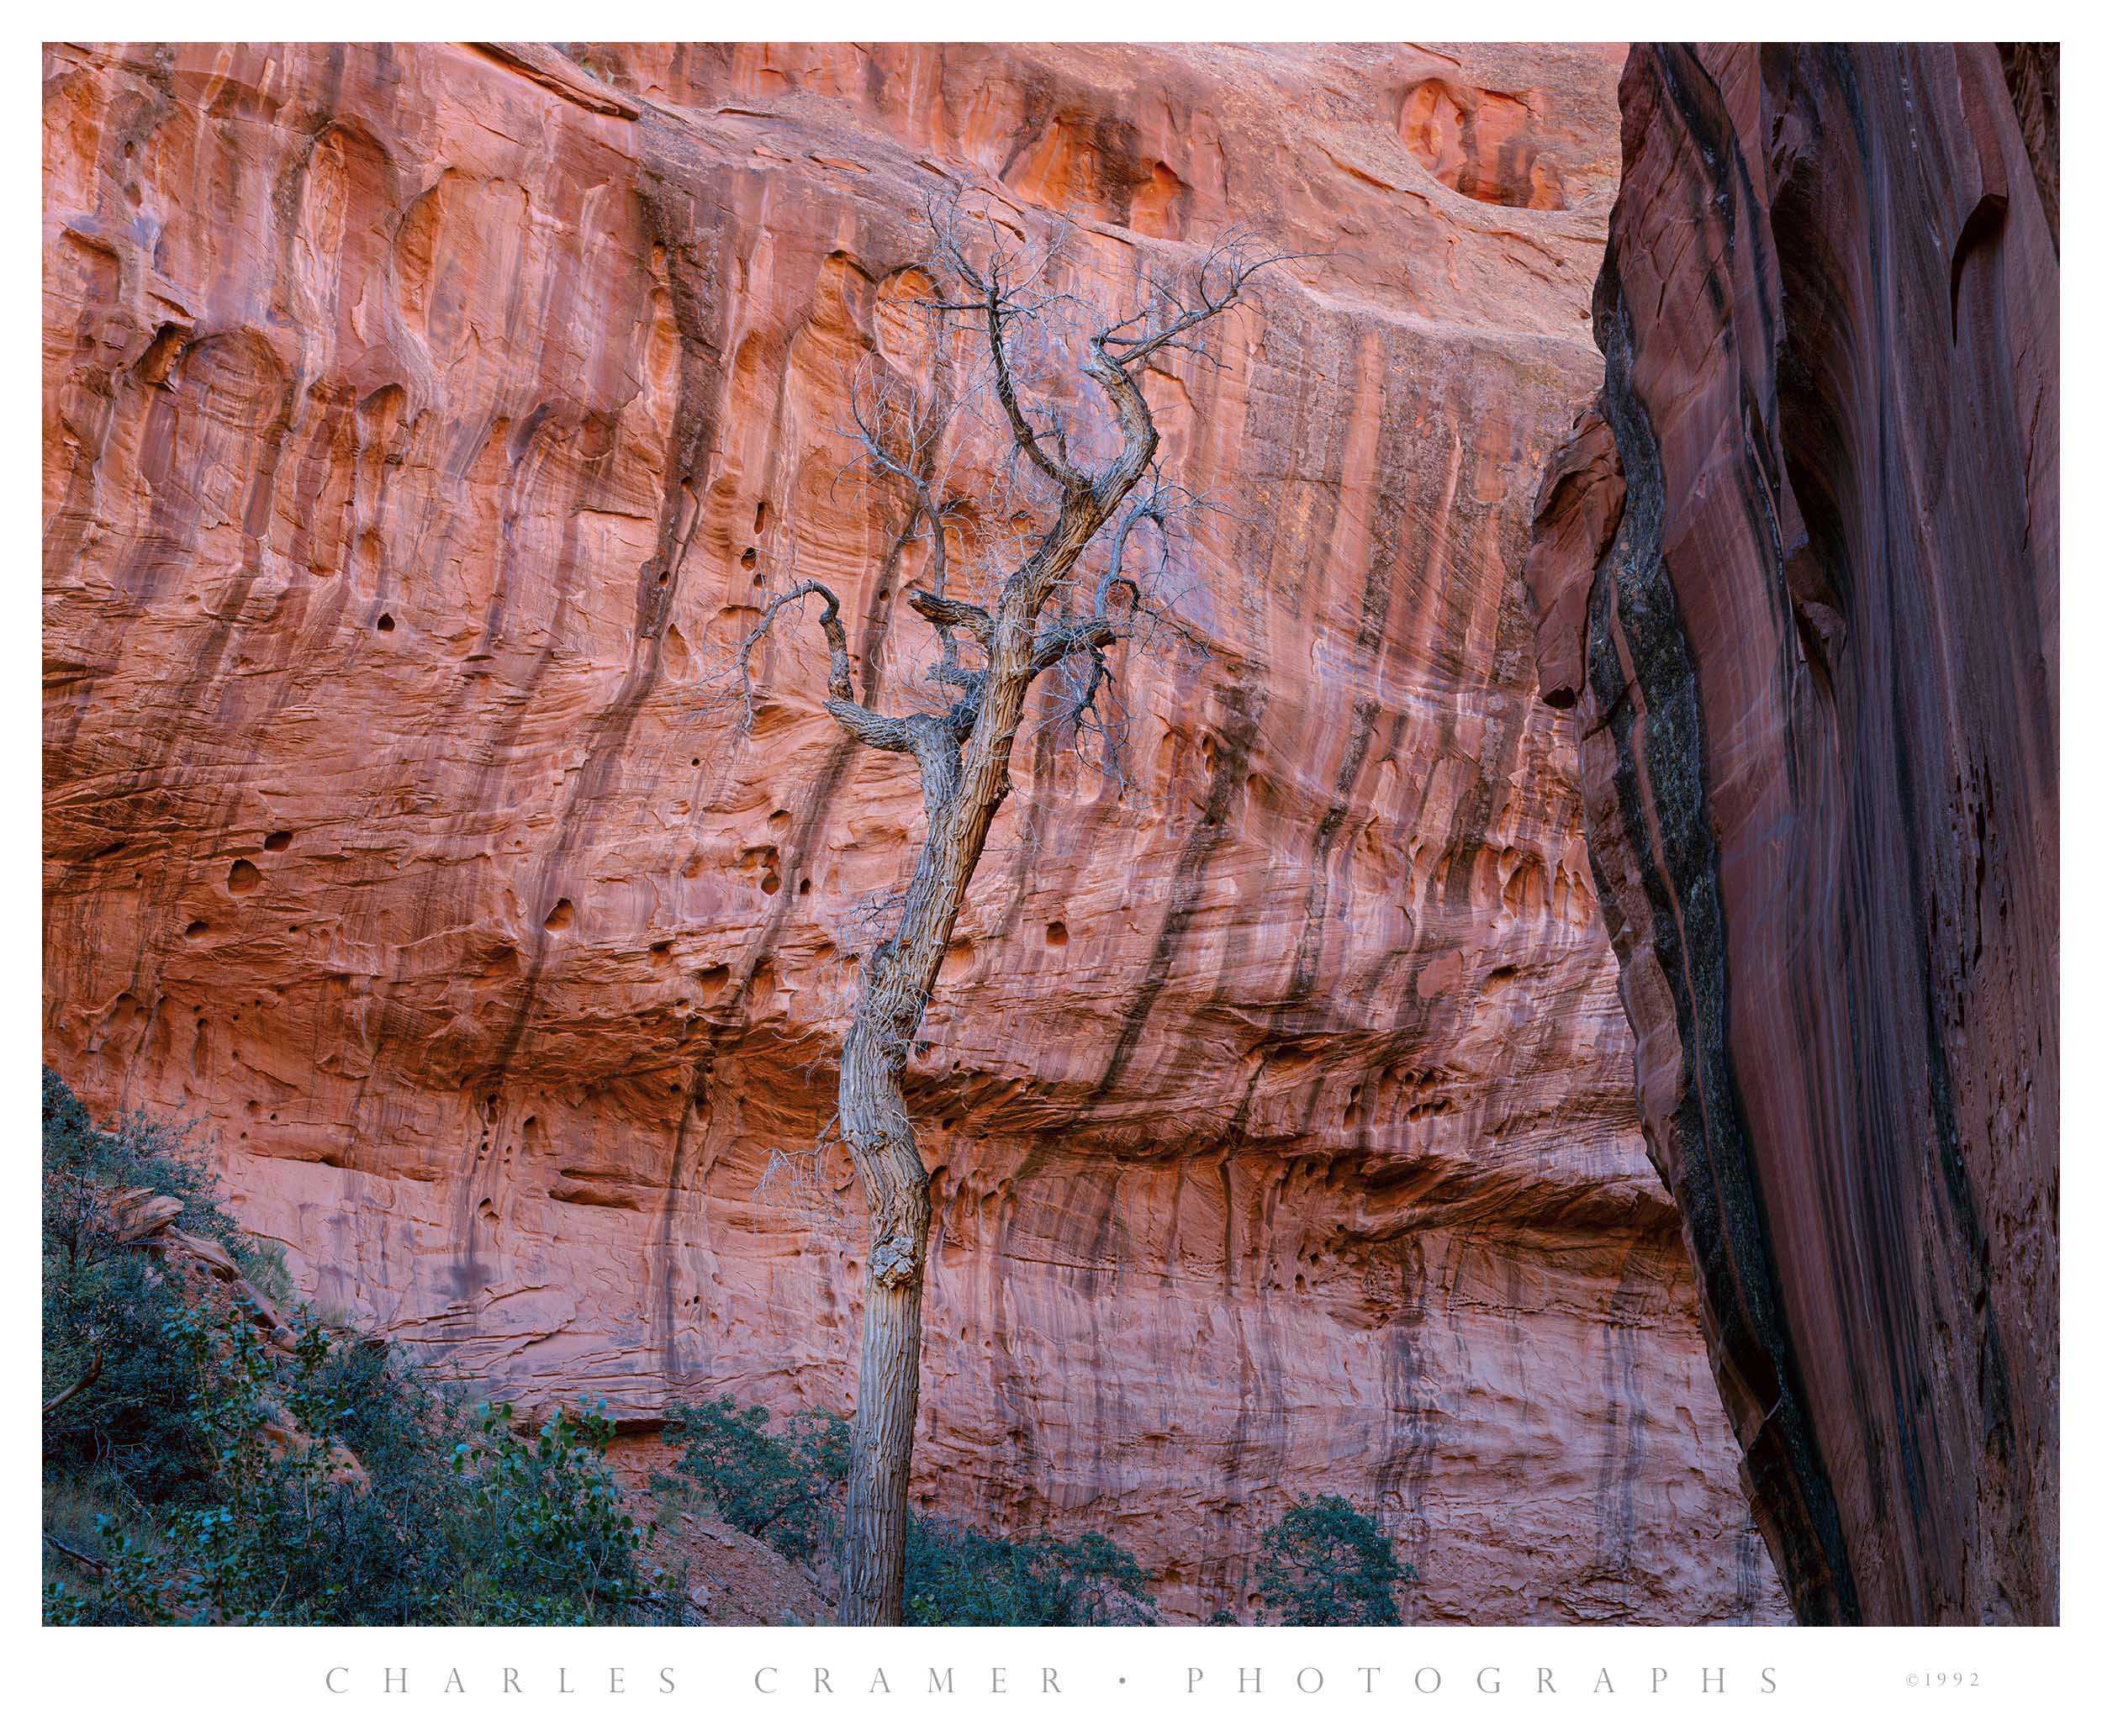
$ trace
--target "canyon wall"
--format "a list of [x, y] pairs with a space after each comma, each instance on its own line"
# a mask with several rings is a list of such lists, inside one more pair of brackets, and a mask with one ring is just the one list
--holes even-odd
[[1891, 1623], [2052, 1622], [2057, 1607], [2058, 383], [2055, 50], [1884, 46], [1640, 50], [1623, 77], [1624, 172], [1595, 307], [1607, 383], [1545, 478], [1531, 565], [1543, 694], [1578, 717], [1591, 849], [1633, 1026], [1645, 1129], [1683, 1211], [1719, 1382], [1746, 1451], [1753, 1501], [1803, 1619]]
[[895, 294], [928, 197], [976, 188], [1027, 235], [1070, 221], [1059, 284], [1099, 300], [1242, 224], [1293, 254], [1201, 361], [1174, 356], [1148, 377], [1171, 472], [1222, 504], [1175, 557], [1186, 644], [1121, 671], [1129, 731], [1119, 779], [1032, 728], [918, 1047], [910, 1086], [937, 1188], [918, 1491], [943, 1511], [1011, 1528], [1101, 1529], [1135, 1550], [1175, 1615], [1244, 1606], [1254, 1539], [1292, 1494], [1338, 1491], [1379, 1507], [1416, 1571], [1404, 1604], [1417, 1620], [1785, 1620], [1703, 1348], [1678, 1219], [1643, 1149], [1629, 1037], [1582, 836], [1575, 720], [1538, 700], [1522, 573], [1534, 479], [1601, 369], [1586, 323], [1617, 170], [1616, 53], [1598, 49], [55, 46], [45, 53], [46, 1056], [92, 1102], [198, 1118], [249, 1225], [277, 1239], [318, 1303], [537, 1403], [596, 1395], [638, 1427], [683, 1396], [846, 1406], [858, 1295], [858, 1200], [842, 1163], [796, 1161], [824, 1124], [855, 969], [921, 823], [911, 769], [853, 750], [822, 712], [823, 667], [790, 640], [763, 657], [753, 728], [705, 702], [706, 678], [791, 576], [837, 588], [864, 666], [909, 671], [926, 629], [895, 599], [921, 563], [895, 501], [848, 473], [848, 384], [858, 361], [904, 340]]

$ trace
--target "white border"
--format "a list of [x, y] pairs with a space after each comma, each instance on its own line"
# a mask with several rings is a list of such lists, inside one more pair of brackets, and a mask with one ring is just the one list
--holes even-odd
[[[621, 1730], [766, 1728], [1071, 1730], [1079, 1720], [1117, 1730], [1169, 1717], [1226, 1731], [1323, 1728], [1734, 1729], [1886, 1713], [1911, 1731], [1976, 1730], [2011, 1715], [2070, 1728], [2093, 1675], [2094, 1504], [2087, 1477], [2094, 1389], [2076, 1360], [2064, 1385], [2063, 1507], [2064, 1626], [2058, 1630], [1404, 1629], [1346, 1634], [1266, 1629], [1062, 1632], [784, 1630], [42, 1632], [35, 1581], [36, 1266], [28, 1250], [38, 1172], [29, 1156], [40, 1039], [40, 814], [39, 672], [40, 381], [40, 110], [27, 76], [40, 57], [31, 36], [22, 43], [17, 100], [4, 107], [13, 204], [8, 236], [5, 466], [21, 565], [0, 596], [16, 678], [0, 686], [8, 752], [0, 762], [12, 921], [0, 928], [0, 1066], [12, 1141], [6, 1182], [15, 1235], [0, 1317], [18, 1323], [0, 1346], [20, 1421], [5, 1431], [5, 1637], [35, 1652], [5, 1677], [23, 1727], [99, 1732], [140, 1723], [157, 1733], [277, 1726], [326, 1730], [557, 1729], [616, 1720]], [[1796, 0], [1700, 13], [1654, 3], [1579, 9], [1519, 0], [1486, 13], [1302, 0], [1291, 7], [1066, 0], [1040, 9], [932, 0], [918, 6], [783, 3], [764, 19], [776, 40], [1440, 40], [1491, 28], [1499, 39], [1555, 40], [1577, 35], [1883, 39], [2067, 38], [2062, 172], [2066, 281], [2088, 282], [2086, 72], [2096, 34], [2068, 5], [1803, 5]], [[488, 37], [647, 40], [722, 34], [721, 11], [662, 6], [404, 6], [382, 0], [346, 13], [288, 15], [282, 7], [91, 4], [38, 22], [72, 39], [238, 39], [353, 29], [360, 38]], [[2097, 1116], [2091, 986], [2101, 981], [2094, 906], [2077, 894], [2063, 905], [2062, 1001], [2065, 1246], [2076, 1250], [2091, 1221], [2084, 1158]], [[2102, 853], [2094, 769], [2102, 763], [2102, 711], [2077, 678], [2098, 638], [2094, 594], [2065, 584], [2062, 862], [2078, 870]], [[2062, 405], [2094, 404], [2092, 326], [2078, 293], [2064, 302]], [[2084, 1348], [2096, 1313], [2084, 1261], [2064, 1260], [2064, 1343]], [[2072, 417], [2062, 447], [2068, 499], [2080, 500], [2094, 445], [2085, 418]], [[2064, 573], [2086, 573], [2095, 535], [2078, 510], [2064, 525]], [[929, 1694], [928, 1670], [953, 1670], [954, 1695]], [[1260, 1692], [1235, 1691], [1241, 1668], [1261, 1670]], [[1045, 1667], [1059, 1672], [1060, 1693], [1034, 1691]], [[387, 1692], [387, 1669], [406, 1669], [406, 1691]], [[1294, 1672], [1321, 1670], [1321, 1691], [1306, 1692]], [[815, 1667], [830, 1670], [833, 1695], [812, 1691]], [[1906, 1686], [1960, 1672], [1966, 1686]], [[1435, 1693], [1413, 1681], [1423, 1668], [1438, 1672]], [[869, 1691], [881, 1666], [891, 1693]]]

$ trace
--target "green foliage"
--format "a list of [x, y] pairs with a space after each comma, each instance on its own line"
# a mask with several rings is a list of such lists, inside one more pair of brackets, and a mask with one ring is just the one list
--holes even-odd
[[467, 1531], [475, 1547], [472, 1599], [482, 1621], [501, 1624], [547, 1625], [632, 1618], [642, 1612], [634, 1551], [638, 1539], [601, 1459], [614, 1428], [602, 1409], [552, 1417], [530, 1442], [521, 1441], [511, 1427], [511, 1406], [479, 1406], [477, 1438], [453, 1448], [455, 1467], [465, 1474], [468, 1492]]
[[[1129, 1554], [1092, 1532], [1072, 1541], [1009, 1538], [914, 1515], [908, 1526], [904, 1616], [907, 1625], [1086, 1625], [1151, 1623], [1158, 1615], [1142, 1571]], [[683, 1449], [673, 1475], [658, 1479], [658, 1492], [670, 1501], [702, 1500], [729, 1524], [768, 1543], [781, 1553], [824, 1569], [836, 1548], [848, 1463], [848, 1425], [822, 1410], [800, 1411], [772, 1433], [767, 1411], [719, 1400], [701, 1406], [673, 1407], [666, 1436]]]
[[107, 1212], [106, 1195], [114, 1190], [137, 1188], [183, 1202], [173, 1225], [182, 1232], [219, 1242], [258, 1289], [283, 1301], [290, 1291], [281, 1254], [256, 1244], [219, 1201], [208, 1161], [192, 1144], [192, 1128], [169, 1127], [137, 1112], [125, 1116], [109, 1131], [95, 1128], [87, 1113], [58, 1074], [47, 1068], [43, 1073], [44, 1231], [47, 1260], [55, 1245], [75, 1261], [91, 1260], [107, 1248], [114, 1226]]
[[87, 1379], [87, 1384], [44, 1420], [45, 1463], [95, 1466], [140, 1507], [170, 1498], [202, 1475], [211, 1454], [193, 1397], [214, 1385], [212, 1322], [168, 1282], [149, 1254], [119, 1244], [108, 1199], [119, 1189], [138, 1188], [184, 1201], [176, 1227], [218, 1240], [245, 1269], [270, 1278], [267, 1264], [213, 1198], [208, 1171], [177, 1135], [140, 1117], [129, 1117], [110, 1133], [98, 1132], [63, 1083], [48, 1070], [44, 1077], [43, 1353], [46, 1390], [59, 1393]]
[[805, 1411], [790, 1417], [779, 1433], [768, 1433], [768, 1412], [758, 1406], [743, 1411], [725, 1398], [695, 1406], [672, 1406], [665, 1438], [682, 1449], [676, 1471], [726, 1522], [795, 1560], [808, 1562], [828, 1545], [834, 1534], [847, 1472], [848, 1429], [842, 1419], [821, 1411]]
[[[465, 1405], [455, 1386], [406, 1364], [378, 1343], [297, 1314], [293, 1343], [272, 1343], [222, 1287], [186, 1284], [156, 1256], [119, 1242], [111, 1194], [135, 1187], [181, 1200], [178, 1228], [219, 1242], [259, 1289], [287, 1295], [282, 1266], [242, 1233], [215, 1196], [209, 1169], [181, 1132], [136, 1116], [98, 1130], [63, 1084], [47, 1073], [44, 1095], [43, 1330], [46, 1400], [67, 1394], [45, 1417], [45, 1621], [54, 1623], [533, 1624], [678, 1619], [687, 1605], [675, 1581], [647, 1576], [637, 1556], [647, 1536], [628, 1518], [603, 1456], [613, 1427], [601, 1411], [558, 1415], [523, 1434], [509, 1404]], [[809, 1410], [773, 1428], [768, 1411], [721, 1401], [673, 1409], [668, 1434], [681, 1456], [658, 1491], [678, 1502], [706, 1503], [729, 1523], [823, 1573], [835, 1551], [847, 1467], [848, 1427], [838, 1417]], [[1157, 1611], [1136, 1561], [1100, 1535], [1015, 1539], [916, 1517], [907, 1532], [906, 1620], [913, 1624], [1062, 1625], [1152, 1623]]]
[[1286, 1626], [1393, 1625], [1401, 1619], [1392, 1590], [1397, 1581], [1414, 1579], [1413, 1570], [1396, 1560], [1392, 1543], [1373, 1517], [1338, 1496], [1296, 1502], [1264, 1535], [1258, 1560], [1258, 1585], [1265, 1607]]
[[403, 1364], [380, 1344], [300, 1317], [291, 1349], [269, 1344], [248, 1316], [214, 1285], [186, 1288], [151, 1255], [118, 1243], [106, 1201], [112, 1188], [145, 1187], [184, 1201], [179, 1226], [217, 1240], [254, 1276], [272, 1274], [213, 1196], [209, 1173], [176, 1134], [136, 1118], [98, 1132], [64, 1086], [46, 1074], [45, 1095], [44, 1328], [47, 1399], [93, 1375], [45, 1417], [46, 1621], [60, 1623], [550, 1623], [658, 1618], [684, 1606], [670, 1586], [647, 1584], [636, 1555], [642, 1537], [624, 1512], [602, 1454], [612, 1426], [600, 1411], [553, 1417], [529, 1438], [518, 1433], [510, 1406], [463, 1406], [446, 1387]]
[[1157, 1619], [1157, 1607], [1138, 1564], [1129, 1553], [1092, 1531], [1074, 1540], [1004, 1538], [915, 1515], [909, 1524], [906, 1556], [904, 1608], [906, 1625], [1036, 1626], [1152, 1625]]

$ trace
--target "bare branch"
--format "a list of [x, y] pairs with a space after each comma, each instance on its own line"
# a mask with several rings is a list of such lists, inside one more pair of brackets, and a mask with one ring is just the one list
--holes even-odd
[[1205, 255], [1197, 266], [1191, 290], [1186, 294], [1160, 277], [1153, 278], [1151, 305], [1096, 330], [1090, 345], [1090, 360], [1082, 371], [1101, 388], [1117, 413], [1124, 446], [1117, 461], [1092, 481], [1095, 490], [1113, 509], [1152, 462], [1158, 446], [1158, 433], [1137, 377], [1147, 360], [1165, 349], [1185, 347], [1187, 335], [1239, 303], [1256, 274], [1287, 257], [1280, 252], [1260, 249], [1239, 233], [1229, 233]]
[[[900, 540], [908, 543], [924, 523], [928, 541], [928, 574], [926, 594], [937, 599], [946, 596], [948, 573], [947, 515], [948, 509], [937, 472], [940, 450], [954, 407], [937, 392], [931, 406], [900, 392], [900, 383], [878, 367], [879, 358], [871, 356], [858, 367], [850, 395], [852, 434], [872, 474], [900, 483], [911, 491], [915, 504]], [[915, 600], [913, 606], [934, 625], [942, 653], [934, 676], [969, 691], [972, 682], [951, 680], [941, 672], [963, 669], [953, 635], [956, 626], [969, 625], [960, 614], [928, 609]]]
[[66, 1389], [43, 1403], [42, 1414], [47, 1417], [96, 1383], [103, 1373], [103, 1359], [101, 1349], [98, 1345], [94, 1349], [88, 1369]]
[[1186, 335], [1242, 301], [1252, 280], [1261, 272], [1297, 256], [1261, 246], [1249, 235], [1236, 230], [1220, 238], [1199, 261], [1190, 290], [1185, 293], [1164, 278], [1154, 278], [1151, 306], [1107, 326], [1096, 335], [1096, 345], [1128, 370], [1162, 349], [1178, 346]]
[[1131, 509], [1113, 534], [1108, 562], [1096, 588], [1094, 611], [1097, 618], [1106, 615], [1112, 592], [1121, 586], [1129, 590], [1134, 604], [1141, 599], [1141, 588], [1124, 571], [1124, 559], [1129, 538], [1140, 524], [1153, 523], [1165, 543], [1173, 514], [1195, 502], [1196, 497], [1179, 485], [1165, 485], [1157, 482], [1147, 498]]
[[[1038, 310], [1001, 279], [1008, 258], [997, 246], [982, 271], [973, 261], [960, 234], [962, 219], [959, 209], [953, 203], [943, 211], [929, 213], [937, 256], [970, 292], [968, 297], [935, 304], [946, 310], [974, 312], [983, 319], [996, 393], [1020, 451], [1065, 493], [1085, 488], [1087, 479], [1067, 460], [1062, 435], [1056, 439], [1059, 455], [1054, 456], [1023, 407], [1016, 385], [1009, 330], [1013, 322]], [[1037, 268], [1040, 275], [1054, 250], [1046, 248]]]
[[107, 1572], [106, 1563], [59, 1539], [48, 1532], [43, 1532], [42, 1537], [44, 1543], [78, 1565], [98, 1575]]
[[836, 1111], [817, 1134], [811, 1145], [799, 1148], [775, 1148], [769, 1151], [766, 1166], [753, 1190], [753, 1200], [781, 1206], [813, 1227], [837, 1226], [844, 1216], [835, 1198], [844, 1179], [834, 1180], [828, 1159], [838, 1142], [839, 1118]]
[[966, 631], [982, 644], [990, 643], [992, 620], [984, 607], [933, 592], [916, 589], [908, 593], [906, 600], [911, 607], [934, 625]]
[[769, 631], [777, 616], [788, 606], [810, 595], [821, 598], [824, 606], [818, 619], [827, 642], [830, 657], [829, 693], [834, 699], [853, 702], [852, 669], [837, 596], [827, 587], [816, 581], [803, 581], [769, 601], [758, 623], [746, 635], [740, 646], [737, 662], [746, 681], [744, 689], [749, 717], [749, 658], [753, 649]]
[[1109, 645], [1117, 636], [1113, 627], [1106, 619], [1096, 618], [1056, 624], [1039, 630], [1032, 656], [1032, 673], [1041, 673], [1076, 652]]
[[827, 711], [858, 740], [871, 747], [901, 753], [916, 751], [906, 720], [889, 716], [855, 701], [850, 657], [837, 596], [823, 583], [810, 579], [798, 583], [768, 602], [759, 620], [741, 641], [735, 659], [747, 730], [752, 726], [755, 710], [750, 665], [752, 654], [785, 609], [807, 597], [818, 597], [824, 603], [818, 620], [827, 641], [829, 657]]

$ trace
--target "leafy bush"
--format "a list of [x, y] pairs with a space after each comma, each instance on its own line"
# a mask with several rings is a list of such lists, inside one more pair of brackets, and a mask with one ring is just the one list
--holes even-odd
[[46, 1463], [93, 1465], [139, 1507], [167, 1499], [202, 1476], [210, 1454], [192, 1397], [212, 1382], [211, 1322], [165, 1278], [147, 1253], [120, 1244], [109, 1197], [119, 1189], [137, 1188], [183, 1201], [177, 1227], [218, 1239], [243, 1269], [265, 1279], [275, 1276], [212, 1196], [208, 1173], [177, 1134], [140, 1117], [129, 1117], [108, 1133], [98, 1131], [63, 1082], [47, 1070], [43, 1086], [43, 1355], [46, 1385], [73, 1394], [43, 1420]]
[[614, 1427], [602, 1410], [552, 1417], [529, 1443], [511, 1428], [512, 1406], [478, 1406], [478, 1438], [455, 1445], [454, 1465], [465, 1473], [468, 1496], [464, 1530], [476, 1569], [469, 1590], [479, 1620], [495, 1623], [542, 1625], [632, 1618], [645, 1612], [636, 1558], [638, 1533], [620, 1503], [617, 1490], [601, 1459]]
[[1131, 1554], [1092, 1531], [1072, 1541], [1001, 1537], [916, 1515], [908, 1524], [905, 1570], [904, 1607], [906, 1625], [1036, 1626], [1152, 1625], [1157, 1619], [1157, 1607]]
[[1264, 1533], [1258, 1563], [1258, 1584], [1265, 1605], [1285, 1625], [1326, 1626], [1392, 1625], [1401, 1619], [1392, 1593], [1396, 1581], [1413, 1578], [1413, 1570], [1397, 1562], [1392, 1543], [1373, 1517], [1337, 1496], [1295, 1502], [1280, 1520]]
[[743, 1411], [725, 1398], [696, 1406], [675, 1405], [669, 1411], [665, 1438], [682, 1449], [676, 1472], [730, 1525], [763, 1541], [792, 1560], [808, 1562], [828, 1545], [834, 1533], [847, 1472], [848, 1429], [843, 1419], [821, 1411], [804, 1411], [790, 1417], [781, 1433], [768, 1433], [768, 1411], [757, 1406]]
[[544, 1623], [655, 1618], [684, 1607], [672, 1587], [647, 1584], [636, 1555], [642, 1537], [624, 1512], [602, 1454], [612, 1427], [602, 1413], [556, 1417], [525, 1439], [508, 1405], [472, 1406], [377, 1343], [300, 1316], [291, 1350], [272, 1344], [219, 1286], [186, 1283], [148, 1252], [120, 1243], [107, 1200], [114, 1188], [142, 1187], [182, 1200], [178, 1227], [216, 1239], [256, 1283], [282, 1278], [218, 1204], [205, 1167], [178, 1133], [136, 1117], [98, 1132], [63, 1084], [47, 1074], [45, 1084], [44, 1338], [47, 1387], [59, 1400], [44, 1417], [48, 1620], [57, 1623]]
[[[240, 1232], [184, 1132], [135, 1116], [99, 1130], [64, 1084], [47, 1072], [44, 1090], [43, 1335], [48, 1410], [44, 1417], [46, 1621], [66, 1623], [533, 1624], [682, 1619], [687, 1601], [675, 1580], [647, 1575], [638, 1554], [647, 1537], [627, 1517], [603, 1455], [613, 1428], [601, 1411], [555, 1416], [527, 1438], [508, 1404], [466, 1404], [457, 1385], [409, 1366], [381, 1343], [296, 1314], [292, 1345], [270, 1342], [223, 1287], [186, 1281], [166, 1261], [122, 1240], [111, 1195], [134, 1187], [181, 1201], [177, 1228], [219, 1242], [254, 1285], [282, 1300], [290, 1293], [281, 1263]], [[774, 1431], [768, 1411], [723, 1401], [673, 1410], [668, 1435], [681, 1455], [659, 1493], [701, 1503], [786, 1556], [826, 1570], [836, 1549], [848, 1452], [847, 1423], [825, 1411], [801, 1411]], [[1157, 1611], [1136, 1561], [1103, 1538], [1012, 1539], [915, 1516], [907, 1532], [906, 1618], [911, 1624], [1048, 1625], [1152, 1623]]]
[[43, 1073], [44, 1231], [47, 1258], [55, 1239], [62, 1252], [88, 1257], [106, 1249], [114, 1226], [107, 1211], [106, 1195], [114, 1190], [135, 1188], [182, 1201], [182, 1211], [172, 1222], [180, 1231], [219, 1242], [258, 1288], [281, 1301], [291, 1293], [281, 1254], [265, 1249], [244, 1233], [218, 1199], [209, 1163], [191, 1144], [192, 1128], [170, 1127], [137, 1112], [122, 1117], [112, 1130], [99, 1130], [61, 1077], [47, 1068]]
[[[908, 1522], [904, 1615], [907, 1625], [1086, 1625], [1151, 1623], [1158, 1615], [1142, 1571], [1130, 1554], [1092, 1532], [1074, 1541], [1008, 1538], [916, 1515]], [[767, 1542], [781, 1553], [824, 1569], [836, 1549], [848, 1464], [848, 1425], [830, 1412], [805, 1410], [771, 1433], [767, 1410], [719, 1400], [699, 1406], [674, 1406], [666, 1435], [683, 1450], [673, 1476], [658, 1478], [658, 1492], [672, 1499], [700, 1498], [731, 1526]]]

